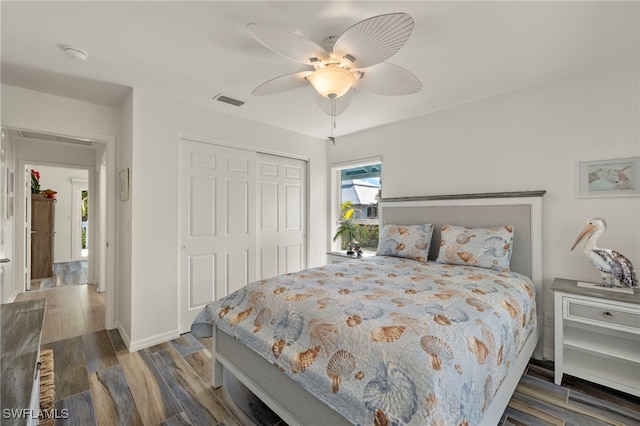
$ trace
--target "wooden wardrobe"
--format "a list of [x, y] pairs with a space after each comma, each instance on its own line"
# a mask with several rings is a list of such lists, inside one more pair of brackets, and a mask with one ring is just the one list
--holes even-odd
[[32, 194], [31, 205], [31, 279], [47, 278], [53, 276], [53, 256], [55, 229], [54, 230], [55, 199], [48, 198], [44, 198], [42, 194]]

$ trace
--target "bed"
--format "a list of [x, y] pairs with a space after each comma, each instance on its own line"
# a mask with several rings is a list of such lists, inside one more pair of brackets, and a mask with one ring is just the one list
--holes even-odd
[[[541, 257], [541, 204], [544, 191], [380, 200], [381, 251], [386, 255], [320, 267], [259, 281], [208, 305], [195, 320], [191, 331], [198, 335], [214, 334], [212, 386], [221, 387], [223, 368], [236, 377], [289, 425], [342, 424], [497, 424], [530, 358], [535, 354], [541, 336], [542, 278]], [[465, 251], [470, 240], [491, 251], [486, 258]], [[406, 240], [421, 251], [403, 251]], [[389, 251], [383, 244], [390, 239]], [[501, 244], [493, 244], [500, 236]]]

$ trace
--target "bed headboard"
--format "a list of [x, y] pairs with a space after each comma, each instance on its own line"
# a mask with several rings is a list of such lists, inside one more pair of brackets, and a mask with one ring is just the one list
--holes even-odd
[[440, 228], [446, 224], [473, 227], [486, 227], [508, 225], [514, 225], [514, 237], [511, 261], [511, 270], [531, 277], [536, 286], [540, 286], [538, 295], [542, 295], [541, 281], [542, 277], [542, 267], [541, 244], [542, 232], [541, 225], [542, 197], [546, 191], [530, 191], [528, 192], [515, 192], [480, 194], [471, 194], [381, 199], [378, 204], [379, 222], [381, 226], [388, 224], [397, 224], [414, 225], [428, 223], [433, 223], [434, 227], [429, 259], [435, 260], [440, 246]]

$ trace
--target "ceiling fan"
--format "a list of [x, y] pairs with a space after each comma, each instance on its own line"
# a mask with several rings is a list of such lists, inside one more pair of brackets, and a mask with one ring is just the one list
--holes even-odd
[[414, 74], [402, 67], [384, 62], [402, 48], [410, 36], [415, 24], [414, 20], [406, 13], [392, 13], [375, 16], [361, 21], [348, 28], [341, 36], [330, 36], [325, 39], [322, 46], [298, 34], [251, 23], [247, 25], [247, 30], [264, 46], [294, 61], [310, 66], [309, 70], [280, 76], [265, 82], [253, 90], [252, 94], [259, 96], [276, 94], [306, 86], [310, 84], [316, 89], [318, 106], [332, 118], [342, 113], [351, 102], [353, 89], [381, 95], [404, 95], [416, 93], [421, 90], [422, 84]]

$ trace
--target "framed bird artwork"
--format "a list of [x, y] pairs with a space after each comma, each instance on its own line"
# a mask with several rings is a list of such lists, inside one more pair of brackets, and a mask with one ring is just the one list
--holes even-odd
[[577, 195], [579, 198], [588, 197], [619, 197], [640, 196], [640, 157], [628, 157], [630, 158], [613, 159], [609, 160], [578, 162], [578, 182]]

